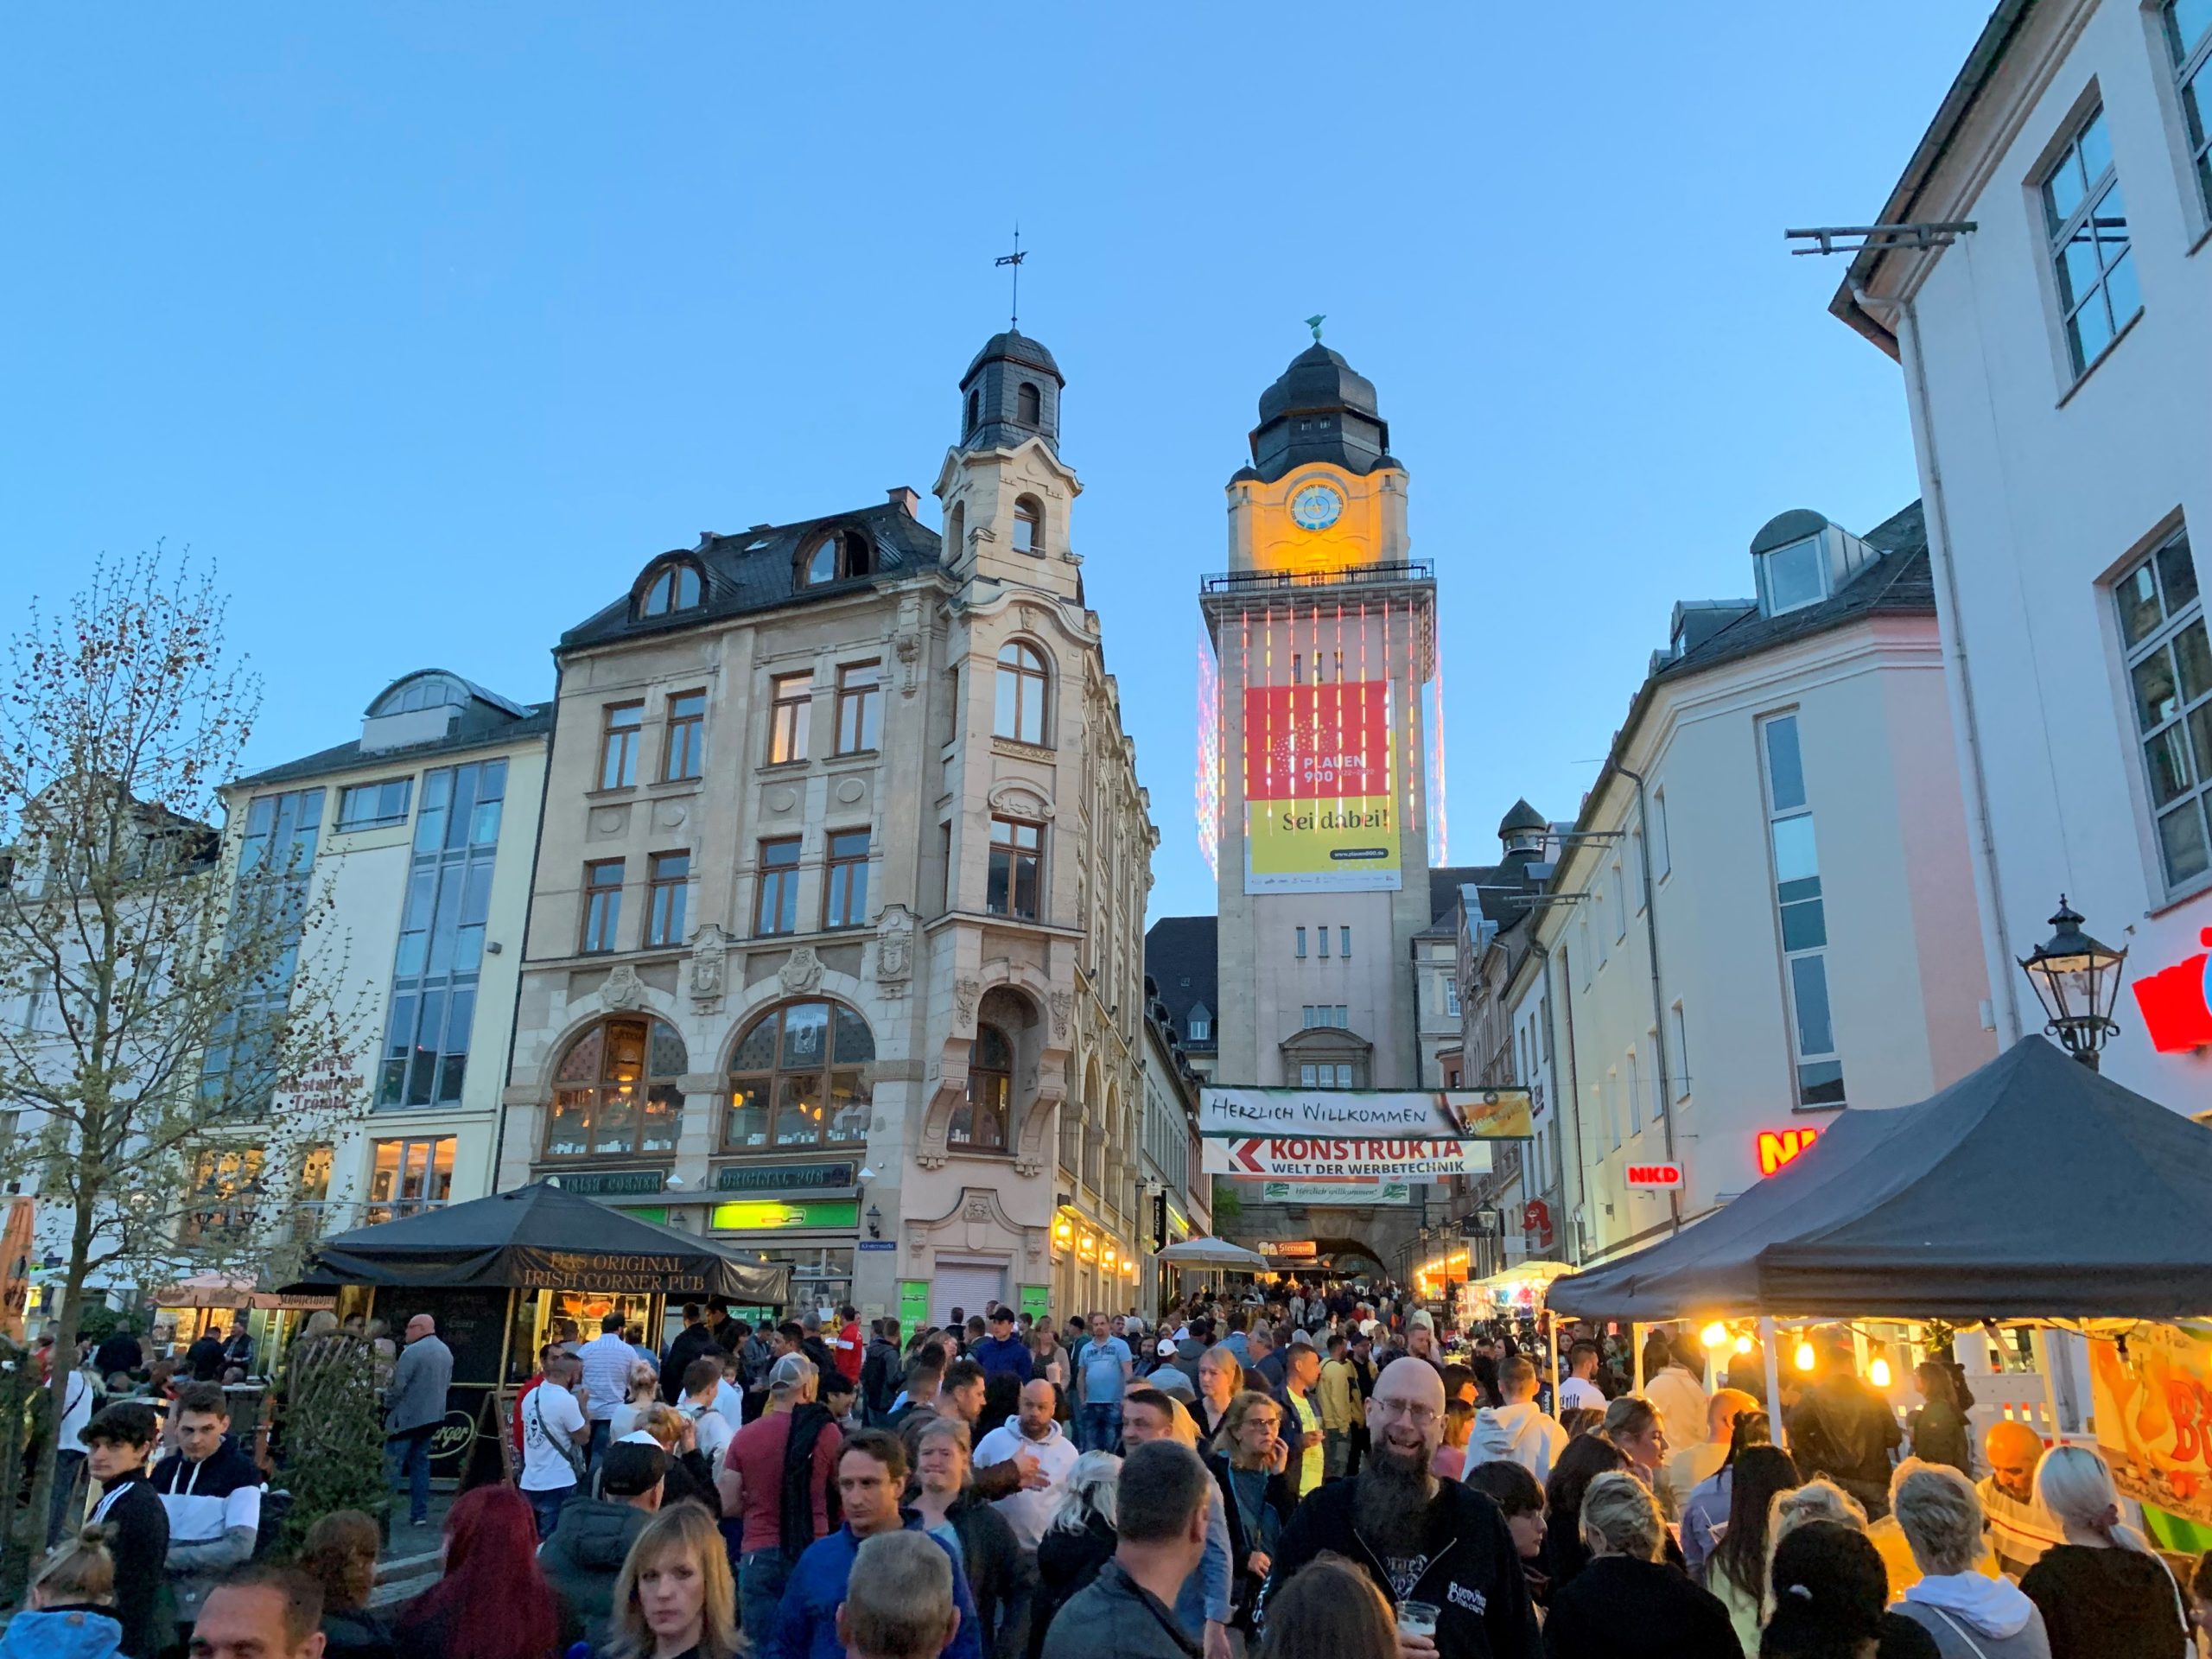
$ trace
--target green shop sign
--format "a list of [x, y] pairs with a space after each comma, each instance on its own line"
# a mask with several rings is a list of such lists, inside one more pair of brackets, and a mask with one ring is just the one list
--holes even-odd
[[665, 1173], [659, 1170], [632, 1170], [626, 1171], [584, 1171], [561, 1173], [558, 1178], [561, 1187], [570, 1194], [594, 1198], [619, 1196], [658, 1195], [664, 1191]]
[[930, 1286], [927, 1281], [901, 1281], [898, 1282], [899, 1301], [899, 1316], [902, 1334], [911, 1335], [930, 1323]]
[[857, 1165], [849, 1161], [799, 1164], [725, 1166], [716, 1172], [713, 1185], [717, 1192], [738, 1193], [779, 1193], [796, 1191], [849, 1188], [857, 1185]]
[[716, 1205], [711, 1212], [710, 1224], [715, 1230], [746, 1231], [810, 1229], [857, 1230], [859, 1205], [856, 1199], [835, 1200], [749, 1200]]

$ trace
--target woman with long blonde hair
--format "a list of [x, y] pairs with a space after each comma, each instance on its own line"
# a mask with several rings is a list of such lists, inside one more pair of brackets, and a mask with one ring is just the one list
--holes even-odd
[[696, 1653], [698, 1659], [734, 1659], [741, 1648], [735, 1591], [721, 1535], [713, 1517], [697, 1503], [680, 1503], [658, 1511], [632, 1544], [614, 1586], [611, 1659], [678, 1659]]
[[2123, 1522], [2119, 1495], [2104, 1458], [2087, 1446], [2061, 1445], [2044, 1453], [2033, 1477], [2036, 1501], [2061, 1527], [2064, 1542], [2050, 1547], [2021, 1578], [2020, 1588], [2042, 1612], [2052, 1659], [2181, 1659], [2189, 1644], [2188, 1621], [2179, 1586], [2141, 1532]]

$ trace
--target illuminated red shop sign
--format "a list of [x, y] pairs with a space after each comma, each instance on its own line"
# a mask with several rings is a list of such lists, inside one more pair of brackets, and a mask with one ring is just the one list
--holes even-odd
[[[2179, 963], [2135, 981], [2132, 988], [2142, 1018], [2155, 1050], [2161, 1052], [2183, 1052], [2212, 1045], [2212, 994], [2207, 991], [2208, 954], [2200, 952]], [[2200, 931], [2200, 943], [2212, 946], [2212, 928]]]
[[1759, 1173], [1763, 1177], [1769, 1176], [1796, 1158], [1817, 1139], [1820, 1130], [1813, 1126], [1778, 1131], [1762, 1131], [1758, 1134], [1756, 1147]]

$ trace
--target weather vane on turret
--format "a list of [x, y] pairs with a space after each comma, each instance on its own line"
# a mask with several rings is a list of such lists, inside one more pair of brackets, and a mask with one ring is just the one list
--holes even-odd
[[995, 257], [995, 267], [1012, 267], [1012, 296], [1010, 309], [1010, 329], [1018, 332], [1018, 310], [1019, 270], [1026, 257], [1020, 246], [1018, 221], [1014, 230], [1014, 251], [1007, 255]]
[[1306, 324], [1312, 331], [1314, 342], [1318, 344], [1321, 339], [1321, 325], [1325, 320], [1325, 314], [1317, 314], [1306, 320]]

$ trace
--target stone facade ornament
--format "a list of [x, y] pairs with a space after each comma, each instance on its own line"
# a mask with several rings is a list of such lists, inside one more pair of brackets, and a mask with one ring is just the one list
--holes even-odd
[[697, 931], [693, 939], [689, 988], [696, 1011], [704, 1014], [718, 1013], [722, 1006], [727, 949], [724, 935], [717, 924], [708, 922]]
[[912, 969], [913, 920], [912, 913], [903, 904], [887, 904], [879, 924], [875, 977], [880, 994], [889, 997], [903, 996]]
[[819, 988], [825, 969], [813, 947], [805, 944], [796, 948], [779, 973], [779, 984], [785, 996], [812, 993]]
[[1056, 989], [1049, 993], [1047, 999], [1052, 1033], [1056, 1043], [1065, 1043], [1068, 1036], [1072, 1005], [1072, 995], [1065, 989]]
[[601, 990], [601, 999], [607, 1007], [632, 1010], [641, 1006], [645, 999], [645, 988], [631, 963], [619, 963], [613, 969]]
[[973, 1033], [976, 1009], [982, 989], [981, 981], [968, 976], [957, 979], [954, 987], [956, 1007], [956, 1029], [963, 1033]]

